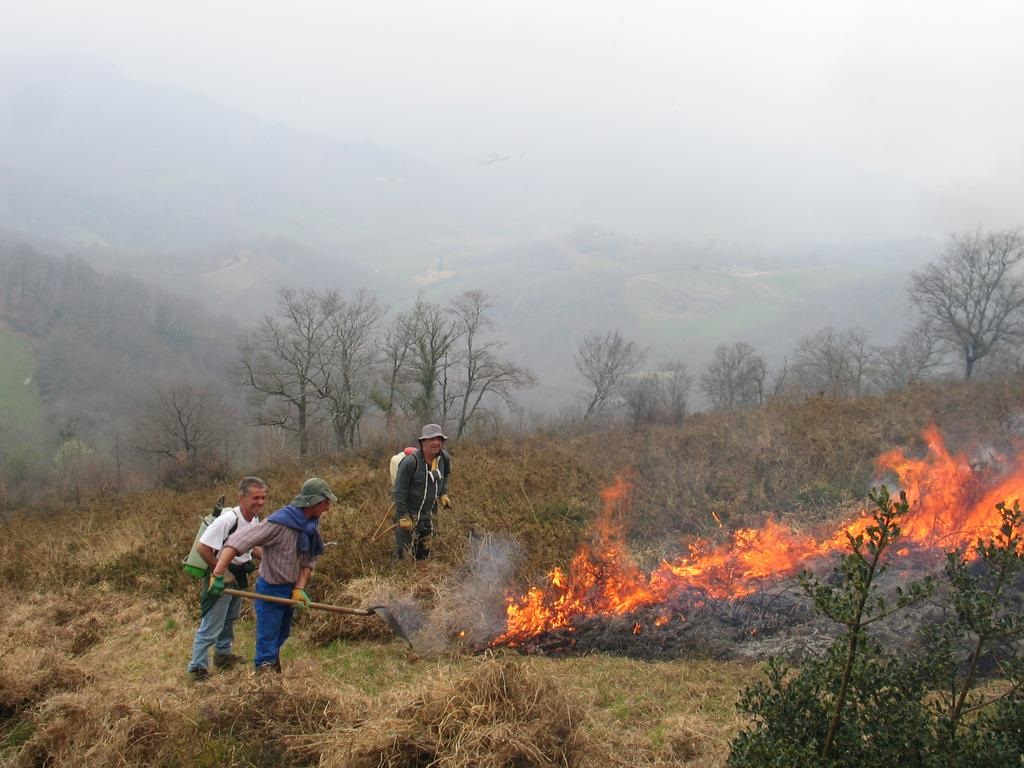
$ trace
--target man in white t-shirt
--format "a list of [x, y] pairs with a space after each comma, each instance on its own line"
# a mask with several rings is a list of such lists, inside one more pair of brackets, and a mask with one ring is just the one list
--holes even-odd
[[[188, 676], [193, 681], [201, 681], [209, 678], [209, 649], [214, 648], [213, 664], [218, 668], [230, 668], [244, 659], [232, 652], [235, 622], [240, 614], [242, 599], [236, 596], [222, 594], [215, 596], [208, 594], [208, 578], [204, 578], [200, 599], [203, 618], [195, 635], [191, 659], [188, 666]], [[267, 485], [261, 478], [249, 476], [240, 481], [238, 506], [224, 509], [200, 537], [197, 550], [211, 569], [216, 565], [219, 552], [230, 535], [260, 524], [259, 515], [267, 499]], [[258, 547], [249, 552], [239, 552], [227, 567], [238, 589], [247, 588], [248, 574], [253, 571], [252, 555], [261, 556]]]

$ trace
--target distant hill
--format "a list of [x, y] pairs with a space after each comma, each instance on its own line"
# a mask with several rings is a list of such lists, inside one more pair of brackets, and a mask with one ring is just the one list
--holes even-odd
[[[78, 258], [49, 256], [29, 246], [0, 245], [0, 326], [4, 374], [0, 386], [0, 414], [13, 410], [19, 414], [18, 424], [29, 425], [42, 433], [42, 444], [55, 441], [58, 425], [72, 418], [79, 438], [111, 444], [113, 435], [131, 425], [134, 411], [154, 381], [172, 382], [184, 375], [198, 381], [225, 381], [237, 354], [238, 324], [229, 317], [215, 315], [203, 309], [197, 302], [151, 287], [127, 276], [102, 274]], [[0, 452], [21, 440], [21, 434], [0, 433]]]
[[26, 338], [13, 332], [0, 323], [0, 360], [4, 361], [0, 367], [0, 432], [20, 442], [31, 442], [42, 426], [42, 413], [41, 400], [33, 376], [35, 366], [30, 344]]
[[906, 281], [910, 270], [935, 256], [939, 245], [927, 241], [895, 242], [864, 247], [864, 258], [824, 248], [786, 252], [740, 252], [690, 245], [655, 245], [596, 230], [583, 230], [541, 240], [495, 246], [478, 257], [452, 255], [445, 259], [444, 268], [423, 289], [435, 300], [477, 287], [497, 298], [495, 312], [514, 356], [539, 371], [547, 389], [535, 392], [537, 407], [569, 401], [581, 385], [571, 357], [586, 333], [617, 329], [649, 350], [649, 365], [680, 359], [698, 374], [717, 345], [743, 340], [756, 345], [772, 363], [781, 363], [801, 338], [829, 325], [841, 329], [862, 326], [876, 344], [891, 343], [914, 319], [914, 309], [906, 307]]
[[435, 169], [407, 155], [365, 142], [343, 142], [305, 134], [264, 122], [185, 93], [137, 82], [94, 60], [6, 58], [0, 63], [6, 75], [0, 82], [0, 127], [0, 227], [58, 237], [70, 243], [100, 243], [117, 248], [170, 250], [256, 236], [287, 236], [320, 248], [336, 248], [372, 237], [397, 239], [435, 235], [463, 227], [475, 204]]
[[217, 105], [192, 95], [135, 81], [93, 60], [1, 59], [6, 76], [0, 84], [0, 188], [0, 242], [29, 242], [48, 254], [72, 253], [105, 273], [127, 275], [195, 301], [246, 326], [273, 310], [279, 287], [375, 290], [395, 312], [410, 308], [419, 292], [442, 304], [467, 288], [487, 291], [509, 356], [534, 370], [541, 384], [527, 399], [543, 410], [571, 402], [580, 384], [571, 357], [586, 333], [617, 329], [651, 351], [650, 363], [679, 358], [698, 371], [716, 345], [746, 339], [777, 361], [788, 355], [798, 338], [825, 326], [864, 326], [878, 343], [890, 340], [913, 319], [904, 305], [907, 273], [940, 251], [937, 243], [924, 240], [774, 249], [714, 243], [657, 243], [611, 231], [598, 224], [545, 234], [516, 229], [517, 213], [506, 209], [483, 188], [470, 189], [416, 157], [366, 142], [347, 142], [303, 134]]

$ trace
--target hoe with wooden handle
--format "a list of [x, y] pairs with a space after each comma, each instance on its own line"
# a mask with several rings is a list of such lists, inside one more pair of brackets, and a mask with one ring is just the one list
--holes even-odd
[[[363, 609], [339, 606], [315, 602], [310, 602], [307, 607], [315, 609], [345, 614], [365, 616], [376, 615], [383, 619], [394, 633], [408, 643], [411, 649], [412, 645], [411, 640], [389, 609], [383, 606], [374, 606]], [[294, 606], [302, 604], [301, 601], [235, 589], [226, 588], [223, 593], [244, 598], [262, 600], [275, 603]]]

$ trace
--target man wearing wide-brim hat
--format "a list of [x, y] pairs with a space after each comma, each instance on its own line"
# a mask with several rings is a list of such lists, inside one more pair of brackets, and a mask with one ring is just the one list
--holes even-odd
[[419, 447], [406, 455], [399, 464], [393, 489], [395, 532], [395, 557], [400, 560], [410, 549], [417, 560], [426, 559], [430, 554], [430, 539], [433, 532], [433, 516], [439, 508], [450, 508], [450, 500], [448, 496], [448, 482], [451, 466], [450, 455], [442, 449], [447, 438], [439, 424], [427, 424], [422, 429], [418, 441]]
[[[338, 499], [325, 481], [316, 477], [306, 480], [291, 503], [269, 516], [262, 525], [237, 532], [228, 538], [212, 573], [209, 591], [213, 595], [224, 590], [223, 575], [236, 551], [247, 551], [255, 545], [263, 549], [256, 586], [256, 593], [298, 601], [298, 607], [308, 606], [310, 601], [304, 589], [324, 547], [319, 531], [319, 517]], [[255, 605], [256, 619], [256, 644], [254, 663], [257, 672], [281, 671], [280, 650], [289, 635], [294, 613], [294, 606], [257, 600]]]

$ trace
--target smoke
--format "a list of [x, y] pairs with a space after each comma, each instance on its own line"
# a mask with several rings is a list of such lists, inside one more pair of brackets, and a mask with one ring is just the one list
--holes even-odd
[[458, 646], [477, 650], [505, 630], [506, 591], [520, 548], [513, 540], [489, 534], [482, 536], [471, 533], [467, 558], [461, 568], [452, 575], [438, 582], [428, 566], [422, 572], [425, 581], [397, 590], [393, 582], [377, 581], [372, 585], [370, 604], [386, 605], [409, 636], [415, 652], [422, 655], [436, 655]]
[[519, 548], [513, 540], [493, 535], [471, 537], [469, 555], [462, 570], [438, 590], [438, 600], [414, 638], [414, 644], [421, 653], [438, 653], [456, 642], [469, 647], [484, 645], [505, 628], [506, 589]]

